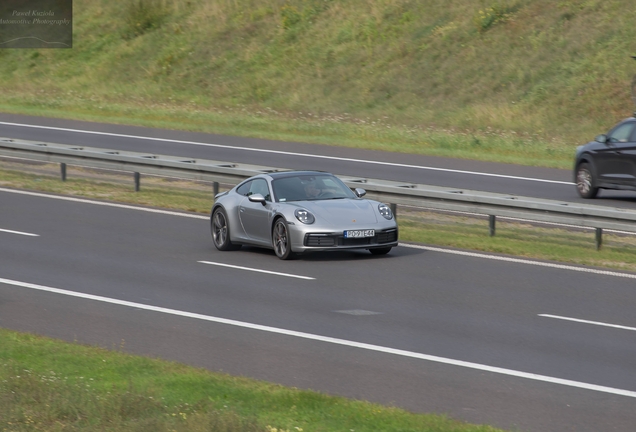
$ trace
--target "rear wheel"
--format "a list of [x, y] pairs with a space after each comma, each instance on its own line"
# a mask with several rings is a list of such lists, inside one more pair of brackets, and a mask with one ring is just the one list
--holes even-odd
[[369, 249], [370, 253], [374, 255], [384, 255], [388, 253], [389, 253], [392, 248], [393, 247], [387, 247], [383, 248], [379, 248]]
[[289, 236], [289, 231], [285, 219], [280, 218], [275, 222], [272, 234], [272, 242], [275, 252], [279, 259], [285, 260], [293, 258], [294, 254], [291, 250], [291, 242]]
[[580, 196], [584, 198], [589, 199], [594, 198], [598, 192], [598, 188], [594, 186], [595, 182], [591, 169], [588, 163], [582, 163], [577, 167], [576, 178], [576, 184], [577, 190]]
[[240, 245], [233, 244], [230, 240], [230, 232], [226, 213], [221, 207], [217, 207], [213, 212], [211, 219], [211, 232], [214, 244], [217, 249], [221, 251], [235, 250], [240, 248]]

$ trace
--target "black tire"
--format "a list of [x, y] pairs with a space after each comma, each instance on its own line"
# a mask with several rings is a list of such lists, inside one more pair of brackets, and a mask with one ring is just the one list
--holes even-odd
[[576, 187], [579, 194], [582, 198], [589, 199], [595, 198], [598, 192], [598, 187], [595, 187], [595, 180], [591, 169], [589, 163], [581, 163], [578, 167], [576, 173]]
[[237, 250], [242, 246], [234, 244], [230, 241], [230, 230], [226, 213], [223, 208], [217, 207], [213, 212], [211, 218], [211, 231], [213, 242], [216, 248], [221, 251]]
[[272, 232], [272, 243], [275, 253], [279, 259], [283, 260], [287, 260], [293, 258], [295, 254], [291, 250], [289, 235], [289, 231], [285, 219], [279, 217], [275, 223]]
[[383, 248], [379, 248], [369, 249], [370, 253], [374, 255], [385, 255], [391, 251], [392, 247], [387, 247]]

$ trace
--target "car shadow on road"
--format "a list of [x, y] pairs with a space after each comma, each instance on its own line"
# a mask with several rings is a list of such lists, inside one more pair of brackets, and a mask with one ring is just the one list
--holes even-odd
[[[419, 255], [426, 252], [426, 250], [398, 246], [393, 248], [387, 255], [374, 255], [366, 250], [360, 250], [322, 251], [318, 251], [301, 254], [292, 259], [297, 260], [311, 262], [348, 261], [397, 259], [401, 257]], [[277, 258], [273, 250], [249, 246], [243, 246], [240, 251], [244, 253], [252, 253], [262, 255], [268, 255]]]

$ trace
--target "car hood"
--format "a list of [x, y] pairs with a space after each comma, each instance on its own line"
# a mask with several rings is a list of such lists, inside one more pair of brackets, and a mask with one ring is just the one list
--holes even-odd
[[319, 220], [323, 223], [341, 226], [355, 224], [355, 226], [369, 225], [378, 223], [378, 218], [379, 214], [375, 208], [377, 204], [367, 200], [349, 199], [334, 199], [330, 200], [304, 201], [293, 203], [298, 207], [307, 209]]

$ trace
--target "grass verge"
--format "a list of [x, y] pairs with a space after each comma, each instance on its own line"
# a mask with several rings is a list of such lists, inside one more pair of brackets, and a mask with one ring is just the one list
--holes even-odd
[[497, 432], [493, 427], [469, 425], [437, 415], [418, 415], [394, 408], [275, 385], [248, 379], [229, 376], [160, 360], [128, 355], [120, 351], [60, 342], [52, 339], [0, 329], [0, 431], [111, 431], [196, 432], [200, 431], [243, 432], [386, 431]]

